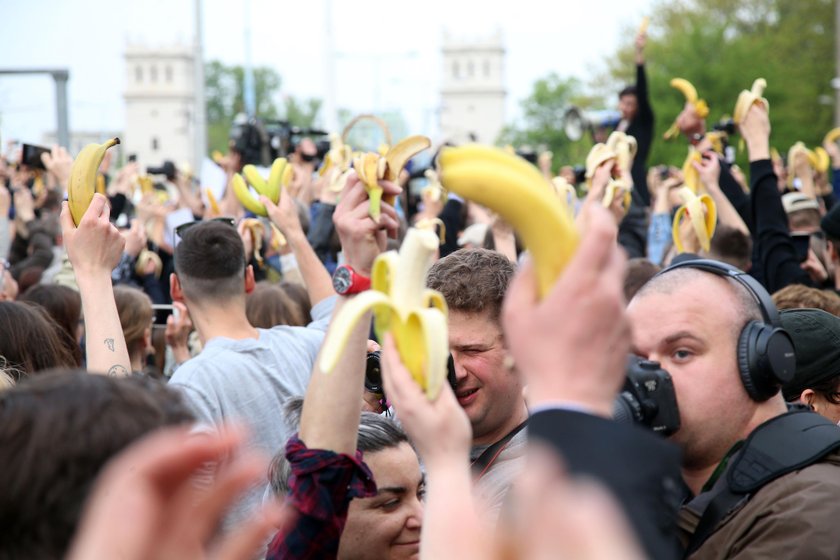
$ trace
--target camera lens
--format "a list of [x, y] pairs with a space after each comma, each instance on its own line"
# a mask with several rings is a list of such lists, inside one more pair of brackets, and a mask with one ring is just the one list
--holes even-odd
[[364, 381], [366, 390], [373, 393], [383, 393], [381, 369], [380, 351], [367, 353], [365, 377], [365, 381]]
[[628, 391], [624, 391], [617, 396], [613, 404], [613, 418], [617, 423], [631, 424], [642, 423], [644, 418], [641, 405], [637, 399]]

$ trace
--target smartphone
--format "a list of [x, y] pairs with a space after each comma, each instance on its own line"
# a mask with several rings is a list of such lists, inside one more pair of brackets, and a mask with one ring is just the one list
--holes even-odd
[[179, 318], [179, 311], [174, 305], [160, 304], [153, 304], [152, 308], [154, 312], [154, 326], [165, 326], [168, 318], [170, 315], [174, 315], [176, 322]]
[[808, 234], [795, 234], [790, 236], [794, 245], [796, 254], [799, 262], [804, 262], [808, 258], [810, 247], [810, 240], [811, 236]]
[[21, 162], [31, 168], [45, 170], [46, 170], [41, 158], [42, 153], [50, 153], [50, 149], [39, 146], [27, 144], [23, 143], [22, 148]]

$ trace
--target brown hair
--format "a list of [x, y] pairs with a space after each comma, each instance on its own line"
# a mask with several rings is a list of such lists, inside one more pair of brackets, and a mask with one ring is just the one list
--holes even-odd
[[307, 289], [301, 284], [296, 282], [286, 281], [282, 281], [279, 285], [290, 299], [297, 307], [298, 311], [294, 314], [299, 320], [302, 327], [312, 322], [311, 313], [312, 305]]
[[76, 361], [76, 367], [82, 367], [82, 355], [81, 348], [77, 340], [81, 315], [81, 299], [79, 293], [75, 290], [66, 286], [51, 284], [38, 284], [28, 289], [17, 301], [36, 304], [44, 308], [53, 320], [66, 332], [66, 336], [62, 336], [62, 342], [73, 356]]
[[6, 359], [6, 371], [17, 381], [28, 375], [32, 375], [44, 370], [55, 368], [74, 368], [78, 366], [74, 357], [62, 342], [62, 337], [67, 334], [48, 314], [41, 306], [18, 302], [0, 301], [0, 355]]
[[724, 262], [744, 271], [748, 271], [751, 266], [752, 250], [752, 241], [749, 235], [736, 228], [723, 224], [718, 224], [715, 233], [711, 240], [710, 258]]
[[246, 297], [246, 315], [251, 325], [257, 328], [269, 329], [278, 325], [305, 326], [299, 305], [288, 296], [281, 286], [264, 281], [256, 284], [255, 289]]
[[799, 284], [791, 284], [776, 292], [771, 296], [778, 310], [787, 309], [810, 308], [820, 309], [836, 316], [840, 317], [840, 296], [832, 292], [809, 287]]
[[478, 314], [487, 312], [493, 320], [498, 321], [505, 293], [514, 274], [514, 266], [507, 257], [498, 252], [484, 249], [461, 249], [450, 254], [436, 262], [430, 269], [426, 283], [429, 288], [440, 291], [450, 309], [461, 312]]
[[145, 350], [145, 337], [147, 330], [151, 329], [153, 317], [152, 301], [144, 292], [136, 288], [122, 285], [114, 286], [114, 297], [127, 348], [130, 354], [134, 354], [141, 350]]
[[633, 297], [661, 268], [648, 260], [643, 258], [633, 258], [628, 261], [624, 282], [624, 292], [626, 301], [629, 302]]
[[66, 370], [50, 372], [25, 380], [13, 388], [0, 392], [0, 462], [3, 466], [3, 475], [0, 479], [0, 523], [4, 536], [0, 555], [4, 558], [63, 558], [66, 553], [80, 518], [86, 498], [100, 470], [116, 454], [144, 435], [160, 427], [190, 423], [195, 419], [180, 393], [155, 380], [140, 376], [118, 378]]

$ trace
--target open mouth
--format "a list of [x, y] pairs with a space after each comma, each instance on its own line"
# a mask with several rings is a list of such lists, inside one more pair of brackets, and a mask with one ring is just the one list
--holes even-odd
[[462, 406], [470, 402], [474, 399], [474, 395], [475, 395], [479, 389], [475, 388], [473, 389], [469, 389], [456, 392], [456, 396], [459, 402]]

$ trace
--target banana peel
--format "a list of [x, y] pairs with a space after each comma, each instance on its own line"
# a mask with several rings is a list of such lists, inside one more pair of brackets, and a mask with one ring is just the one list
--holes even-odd
[[795, 168], [796, 161], [800, 155], [804, 155], [807, 158], [809, 166], [813, 169], [817, 169], [819, 162], [816, 153], [807, 148], [803, 142], [799, 141], [792, 146], [788, 152], [788, 160], [787, 164], [788, 168], [788, 186], [792, 189], [795, 176]]
[[441, 181], [446, 189], [498, 213], [516, 231], [533, 258], [538, 284], [539, 296], [543, 297], [550, 291], [578, 246], [579, 234], [565, 204], [551, 189], [546, 188], [546, 180], [536, 168], [525, 160], [502, 149], [474, 144], [444, 148], [440, 154]]
[[111, 147], [120, 143], [120, 139], [115, 137], [101, 144], [92, 143], [85, 146], [76, 157], [72, 165], [68, 182], [68, 205], [75, 225], [78, 226], [84, 214], [87, 210], [95, 193], [98, 170], [107, 150]]
[[[670, 85], [681, 92], [684, 96], [687, 102], [693, 106], [695, 112], [700, 119], [705, 119], [709, 113], [709, 107], [704, 99], [700, 99], [695, 88], [691, 82], [683, 78], [675, 78], [671, 80]], [[679, 128], [676, 119], [671, 127], [665, 133], [664, 137], [667, 141], [673, 138], [679, 133]]]
[[569, 183], [565, 178], [558, 176], [552, 179], [552, 185], [557, 195], [563, 203], [570, 219], [574, 220], [575, 216], [575, 210], [578, 200], [577, 193], [574, 186]]
[[691, 221], [693, 229], [704, 251], [709, 252], [711, 239], [715, 233], [717, 217], [716, 206], [710, 195], [704, 194], [699, 196], [688, 187], [682, 187], [678, 193], [683, 202], [675, 215], [672, 226], [672, 232], [673, 242], [679, 254], [685, 251], [680, 235], [679, 228], [683, 218], [687, 215]]
[[425, 288], [425, 280], [439, 245], [437, 235], [431, 231], [410, 228], [398, 253], [391, 251], [379, 255], [374, 262], [371, 278], [371, 289], [348, 300], [336, 315], [325, 340], [319, 360], [320, 369], [325, 373], [332, 373], [341, 357], [350, 333], [356, 324], [368, 311], [373, 311], [375, 332], [379, 340], [383, 340], [386, 333], [392, 334], [403, 363], [430, 400], [435, 399], [446, 381], [449, 351], [448, 340], [447, 307], [443, 297], [439, 292]]
[[254, 256], [260, 266], [262, 266], [264, 261], [261, 252], [262, 251], [263, 237], [265, 233], [265, 225], [258, 219], [250, 218], [243, 220], [242, 224], [246, 231], [248, 231], [252, 239]]
[[[624, 164], [627, 170], [625, 175], [614, 176], [607, 185], [601, 202], [605, 208], [609, 207], [618, 196], [622, 198], [622, 208], [625, 213], [629, 210], [631, 199], [631, 186], [624, 177], [629, 176], [629, 169], [632, 164], [632, 158], [635, 154], [636, 140], [620, 132], [615, 132], [610, 137], [612, 145], [600, 143], [593, 146], [586, 159], [586, 171], [587, 187], [591, 188], [592, 179], [597, 168], [609, 160], [615, 160], [617, 165], [621, 166], [620, 155], [616, 152], [617, 148], [623, 151]], [[632, 143], [627, 140], [632, 139]]]
[[736, 125], [740, 125], [751, 107], [756, 104], [761, 105], [769, 112], [769, 103], [767, 99], [762, 96], [767, 84], [765, 78], [759, 78], [754, 81], [750, 90], [742, 90], [739, 94], [733, 114], [733, 120]]
[[697, 194], [700, 190], [701, 182], [698, 170], [694, 167], [693, 163], [702, 163], [702, 154], [692, 146], [690, 146], [688, 155], [682, 167], [682, 171], [684, 180], [684, 184], [692, 193]]
[[[369, 214], [378, 224], [381, 214], [381, 203], [383, 199], [383, 189], [377, 182], [382, 179], [393, 182], [397, 182], [400, 174], [406, 163], [417, 154], [431, 146], [430, 138], [418, 135], [405, 138], [388, 150], [384, 156], [374, 152], [369, 152], [355, 157], [353, 161], [353, 167], [364, 186], [370, 200]], [[396, 197], [388, 196], [383, 200], [387, 203], [393, 205]]]
[[440, 244], [445, 243], [445, 238], [446, 230], [444, 222], [438, 218], [424, 218], [419, 220], [415, 223], [414, 227], [421, 230], [426, 230], [439, 233]]

